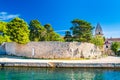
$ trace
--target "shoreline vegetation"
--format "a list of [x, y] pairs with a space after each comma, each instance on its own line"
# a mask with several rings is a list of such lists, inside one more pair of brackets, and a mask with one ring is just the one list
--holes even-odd
[[[102, 46], [103, 44], [103, 37], [102, 40], [100, 36], [95, 38], [93, 35], [93, 31], [94, 27], [88, 22], [84, 20], [76, 19], [75, 19], [71, 21], [72, 27], [71, 25], [70, 30], [66, 31], [65, 30], [65, 34], [66, 35], [62, 36], [56, 32], [55, 31], [52, 26], [52, 25], [48, 23], [44, 25], [43, 25], [37, 20], [31, 20], [30, 23], [25, 22], [24, 20], [18, 17], [15, 18], [11, 20], [12, 21], [6, 22], [0, 21], [0, 44], [2, 44], [4, 42], [15, 42], [21, 44], [25, 44], [31, 41], [37, 42], [42, 41], [53, 41], [70, 42], [76, 41], [79, 42], [88, 42], [93, 43], [98, 46]], [[97, 38], [97, 42], [96, 44], [96, 40]]]

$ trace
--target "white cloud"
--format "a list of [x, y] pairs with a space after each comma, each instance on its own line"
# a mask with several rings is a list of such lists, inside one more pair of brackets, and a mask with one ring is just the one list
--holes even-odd
[[8, 13], [6, 12], [0, 12], [1, 15], [6, 15]]
[[9, 14], [6, 12], [0, 12], [0, 20], [7, 20], [20, 16], [19, 14]]
[[56, 31], [54, 32], [60, 32], [71, 31], [69, 30], [58, 30]]

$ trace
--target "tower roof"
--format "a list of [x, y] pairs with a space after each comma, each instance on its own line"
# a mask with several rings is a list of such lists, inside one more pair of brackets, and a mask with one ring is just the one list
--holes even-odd
[[100, 24], [98, 23], [95, 30], [95, 35], [103, 35], [103, 32]]

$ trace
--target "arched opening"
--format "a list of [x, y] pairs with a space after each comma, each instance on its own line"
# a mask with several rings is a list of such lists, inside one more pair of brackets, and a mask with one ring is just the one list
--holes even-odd
[[107, 44], [106, 47], [107, 48], [108, 48]]
[[99, 34], [101, 34], [100, 31]]

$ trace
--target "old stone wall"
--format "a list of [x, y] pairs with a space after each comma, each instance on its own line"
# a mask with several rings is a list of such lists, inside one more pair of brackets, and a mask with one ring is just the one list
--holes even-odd
[[23, 45], [24, 44], [10, 43], [6, 43], [5, 49], [6, 47], [6, 53], [9, 55], [23, 56], [27, 57], [38, 58], [94, 58], [99, 57], [101, 56], [101, 52], [98, 47], [97, 47], [94, 45], [90, 43], [86, 43], [74, 42], [30, 42], [30, 43]]
[[5, 43], [4, 43], [0, 45], [0, 55], [6, 54], [5, 47]]
[[6, 54], [11, 55], [17, 54], [15, 52], [16, 47], [16, 43], [12, 42], [10, 43], [5, 43]]

